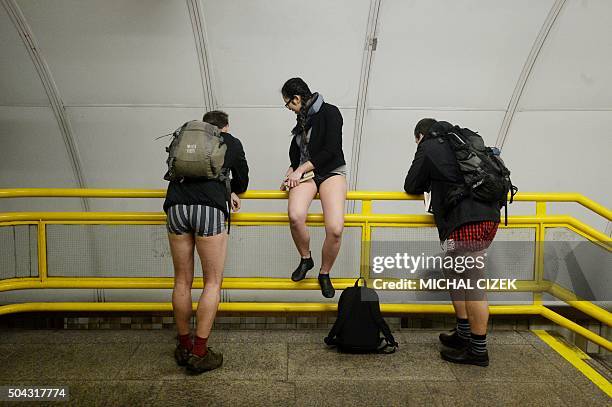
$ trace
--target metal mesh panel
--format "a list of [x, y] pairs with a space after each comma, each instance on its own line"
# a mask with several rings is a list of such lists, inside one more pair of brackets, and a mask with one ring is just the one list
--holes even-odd
[[36, 225], [18, 225], [14, 226], [4, 226], [0, 227], [0, 279], [4, 279], [20, 277], [34, 277], [38, 275], [37, 229]]
[[104, 277], [118, 277], [122, 276], [139, 277], [160, 277], [173, 275], [172, 261], [169, 251], [165, 227], [161, 225], [47, 225], [47, 246], [48, 276]]
[[[504, 278], [524, 280], [532, 280], [534, 276], [535, 252], [535, 230], [531, 228], [499, 228], [495, 239], [487, 251], [487, 278]], [[372, 231], [371, 256], [393, 256], [397, 253], [406, 253], [411, 256], [432, 256], [441, 254], [442, 252], [436, 228], [373, 227]], [[402, 270], [384, 271], [384, 277], [401, 278], [427, 278], [427, 270], [420, 270], [412, 274]]]
[[[48, 276], [113, 277], [156, 277], [173, 276], [172, 260], [168, 244], [165, 226], [161, 225], [48, 225]], [[288, 226], [234, 226], [231, 231], [225, 270], [225, 277], [288, 277], [297, 264], [299, 257], [293, 244]], [[361, 233], [361, 228], [345, 228], [341, 252], [333, 268], [333, 277], [358, 276]], [[324, 237], [324, 229], [320, 227], [311, 227], [311, 245], [316, 266], [320, 266], [320, 250]], [[196, 276], [202, 276], [200, 263], [196, 260]]]
[[[99, 302], [98, 290], [94, 289], [26, 289], [24, 290], [8, 291], [0, 292], [0, 304], [13, 304], [33, 302]], [[136, 292], [136, 289], [131, 292]]]
[[[221, 290], [221, 302], [321, 302], [335, 304], [340, 296], [341, 291], [337, 290], [335, 298], [324, 298], [319, 290]], [[151, 290], [147, 289], [133, 290], [114, 289], [110, 290], [100, 290], [99, 296], [106, 302], [121, 301], [158, 301], [168, 302], [172, 301], [172, 290]], [[440, 292], [438, 296], [434, 297], [430, 293], [425, 300], [422, 293], [407, 291], [387, 291], [377, 290], [380, 302], [388, 304], [429, 303], [447, 304], [451, 301], [448, 292]], [[518, 293], [488, 293], [487, 297], [492, 305], [497, 304], [532, 304], [532, 293]], [[192, 301], [197, 302], [202, 292], [199, 288], [191, 291]]]
[[544, 249], [544, 279], [554, 282], [562, 287], [573, 292], [578, 296], [588, 301], [612, 301], [612, 256], [609, 251], [597, 245], [578, 234], [566, 228], [547, 228]]
[[[379, 290], [377, 291], [381, 303], [392, 303], [396, 304], [407, 303], [438, 303], [447, 304], [451, 301], [449, 293], [445, 291], [431, 292], [405, 291], [399, 291], [391, 290], [385, 291]], [[491, 305], [501, 304], [499, 305], [520, 304], [531, 304], [533, 300], [533, 294], [530, 292], [487, 292], [487, 299]]]
[[[246, 226], [233, 228], [232, 229], [225, 272], [225, 277], [289, 277], [299, 262], [299, 256], [293, 242], [288, 226]], [[361, 234], [361, 227], [346, 227], [343, 234], [341, 250], [332, 270], [332, 276], [337, 278], [344, 277], [357, 277], [359, 273]], [[309, 277], [314, 277], [321, 264], [321, 249], [325, 236], [324, 227], [310, 227], [312, 256], [315, 263], [315, 269], [309, 273]]]

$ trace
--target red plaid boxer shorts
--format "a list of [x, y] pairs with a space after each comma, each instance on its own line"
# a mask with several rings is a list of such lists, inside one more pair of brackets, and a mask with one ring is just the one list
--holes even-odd
[[488, 248], [495, 236], [500, 222], [486, 221], [464, 224], [450, 234], [447, 240], [447, 246], [449, 250], [456, 250], [468, 252], [475, 252], [484, 250]]

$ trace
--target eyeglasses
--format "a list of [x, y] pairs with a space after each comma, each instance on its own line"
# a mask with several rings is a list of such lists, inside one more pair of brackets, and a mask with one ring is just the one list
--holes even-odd
[[285, 107], [288, 109], [289, 109], [289, 105], [295, 97], [294, 95], [293, 97], [292, 97], [285, 103]]

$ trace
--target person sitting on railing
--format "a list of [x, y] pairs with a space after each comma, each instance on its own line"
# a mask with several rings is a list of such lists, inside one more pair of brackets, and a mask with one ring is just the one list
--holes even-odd
[[[470, 256], [476, 258], [483, 254], [495, 236], [500, 220], [500, 204], [478, 201], [468, 194], [453, 207], [446, 208], [447, 194], [451, 186], [464, 183], [455, 154], [447, 142], [442, 138], [430, 135], [437, 124], [435, 119], [426, 118], [419, 121], [415, 128], [414, 133], [417, 148], [414, 159], [405, 180], [404, 189], [408, 194], [421, 194], [431, 190], [431, 206], [441, 242], [445, 242], [447, 252], [452, 256]], [[453, 349], [441, 351], [441, 357], [449, 362], [487, 366], [489, 362], [488, 353], [486, 349], [486, 333], [489, 314], [486, 293], [480, 290], [469, 290], [458, 289], [450, 291], [457, 319], [457, 327], [449, 334], [440, 334], [439, 338], [443, 345]], [[455, 278], [466, 278], [476, 282], [483, 272], [482, 267], [464, 271], [462, 277], [453, 272]]]
[[292, 237], [301, 258], [299, 265], [292, 274], [291, 279], [296, 282], [305, 278], [307, 272], [314, 267], [310, 249], [310, 237], [306, 221], [309, 206], [318, 192], [320, 196], [324, 217], [326, 235], [322, 250], [322, 262], [318, 278], [323, 297], [334, 298], [335, 292], [329, 274], [339, 252], [344, 224], [344, 216], [347, 186], [346, 179], [346, 168], [342, 145], [342, 115], [336, 106], [324, 102], [322, 95], [311, 92], [307, 84], [300, 78], [291, 78], [284, 84], [281, 91], [285, 106], [296, 114], [297, 122], [292, 131], [292, 138], [289, 151], [290, 165], [281, 186], [281, 190], [289, 190], [288, 213]]
[[[227, 192], [224, 183], [217, 180], [185, 179], [181, 182], [173, 181], [169, 184], [163, 208], [167, 215], [167, 225], [169, 242], [175, 271], [175, 279], [172, 297], [173, 308], [178, 335], [178, 344], [174, 354], [178, 364], [198, 373], [220, 367], [223, 361], [223, 355], [208, 348], [207, 343], [218, 308], [227, 246], [226, 220], [230, 215], [227, 200]], [[249, 170], [243, 147], [240, 141], [228, 133], [229, 128], [228, 115], [220, 111], [209, 111], [204, 116], [202, 120], [219, 128], [224, 141], [227, 146], [223, 167], [231, 170], [231, 210], [235, 212], [240, 209], [240, 198], [236, 195], [246, 191], [249, 181]], [[199, 299], [196, 315], [197, 323], [193, 342], [190, 333], [190, 320], [192, 316], [192, 298], [191, 291], [194, 274], [194, 246], [199, 255], [205, 281], [203, 291]]]

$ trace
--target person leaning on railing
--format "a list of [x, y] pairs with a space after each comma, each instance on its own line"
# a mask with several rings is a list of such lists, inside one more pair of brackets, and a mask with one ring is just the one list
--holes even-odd
[[[344, 224], [344, 214], [347, 188], [345, 159], [342, 148], [342, 115], [336, 106], [324, 102], [322, 94], [312, 93], [306, 83], [300, 78], [291, 78], [284, 84], [281, 91], [285, 106], [296, 114], [297, 122], [292, 131], [292, 138], [289, 151], [290, 165], [281, 186], [281, 190], [289, 190], [288, 213], [292, 237], [301, 258], [299, 265], [292, 274], [291, 279], [296, 282], [305, 278], [307, 272], [314, 267], [310, 249], [310, 237], [306, 222], [309, 207], [317, 192], [319, 193], [324, 217], [326, 235], [322, 250], [322, 261], [318, 279], [322, 294], [327, 298], [334, 297], [335, 291], [329, 276], [330, 271], [339, 253]], [[311, 173], [311, 180], [304, 176]]]
[[[500, 204], [478, 201], [468, 195], [451, 208], [446, 208], [445, 202], [451, 185], [464, 183], [455, 154], [447, 141], [431, 136], [431, 130], [438, 124], [435, 119], [426, 118], [419, 121], [415, 128], [414, 133], [417, 148], [414, 159], [405, 180], [404, 189], [408, 194], [421, 194], [431, 189], [431, 206], [441, 242], [445, 242], [447, 252], [450, 256], [477, 257], [481, 256], [494, 238], [500, 221]], [[440, 340], [447, 348], [441, 352], [442, 358], [453, 363], [472, 364], [487, 367], [489, 360], [486, 345], [486, 335], [489, 312], [485, 291], [475, 290], [455, 289], [450, 292], [457, 319], [457, 327], [449, 334], [440, 334]], [[484, 267], [479, 269], [475, 267], [468, 270], [457, 270], [450, 278], [475, 281], [482, 275]]]
[[[168, 235], [175, 273], [172, 301], [178, 336], [178, 344], [174, 354], [178, 364], [198, 373], [220, 367], [223, 361], [223, 355], [208, 348], [207, 343], [220, 300], [220, 293], [227, 247], [228, 235], [226, 229], [226, 220], [230, 215], [227, 200], [227, 191], [224, 183], [216, 180], [186, 179], [182, 182], [170, 181], [163, 207], [167, 215], [167, 223]], [[249, 181], [249, 170], [244, 150], [240, 141], [228, 133], [229, 129], [228, 115], [220, 111], [211, 111], [204, 115], [202, 120], [218, 127], [227, 146], [223, 167], [231, 170], [231, 210], [235, 212], [240, 209], [240, 200], [237, 195], [246, 191]], [[190, 321], [192, 314], [192, 300], [191, 291], [194, 274], [194, 246], [199, 255], [205, 280], [203, 292], [200, 296], [196, 313], [197, 324], [193, 341], [190, 332]]]

